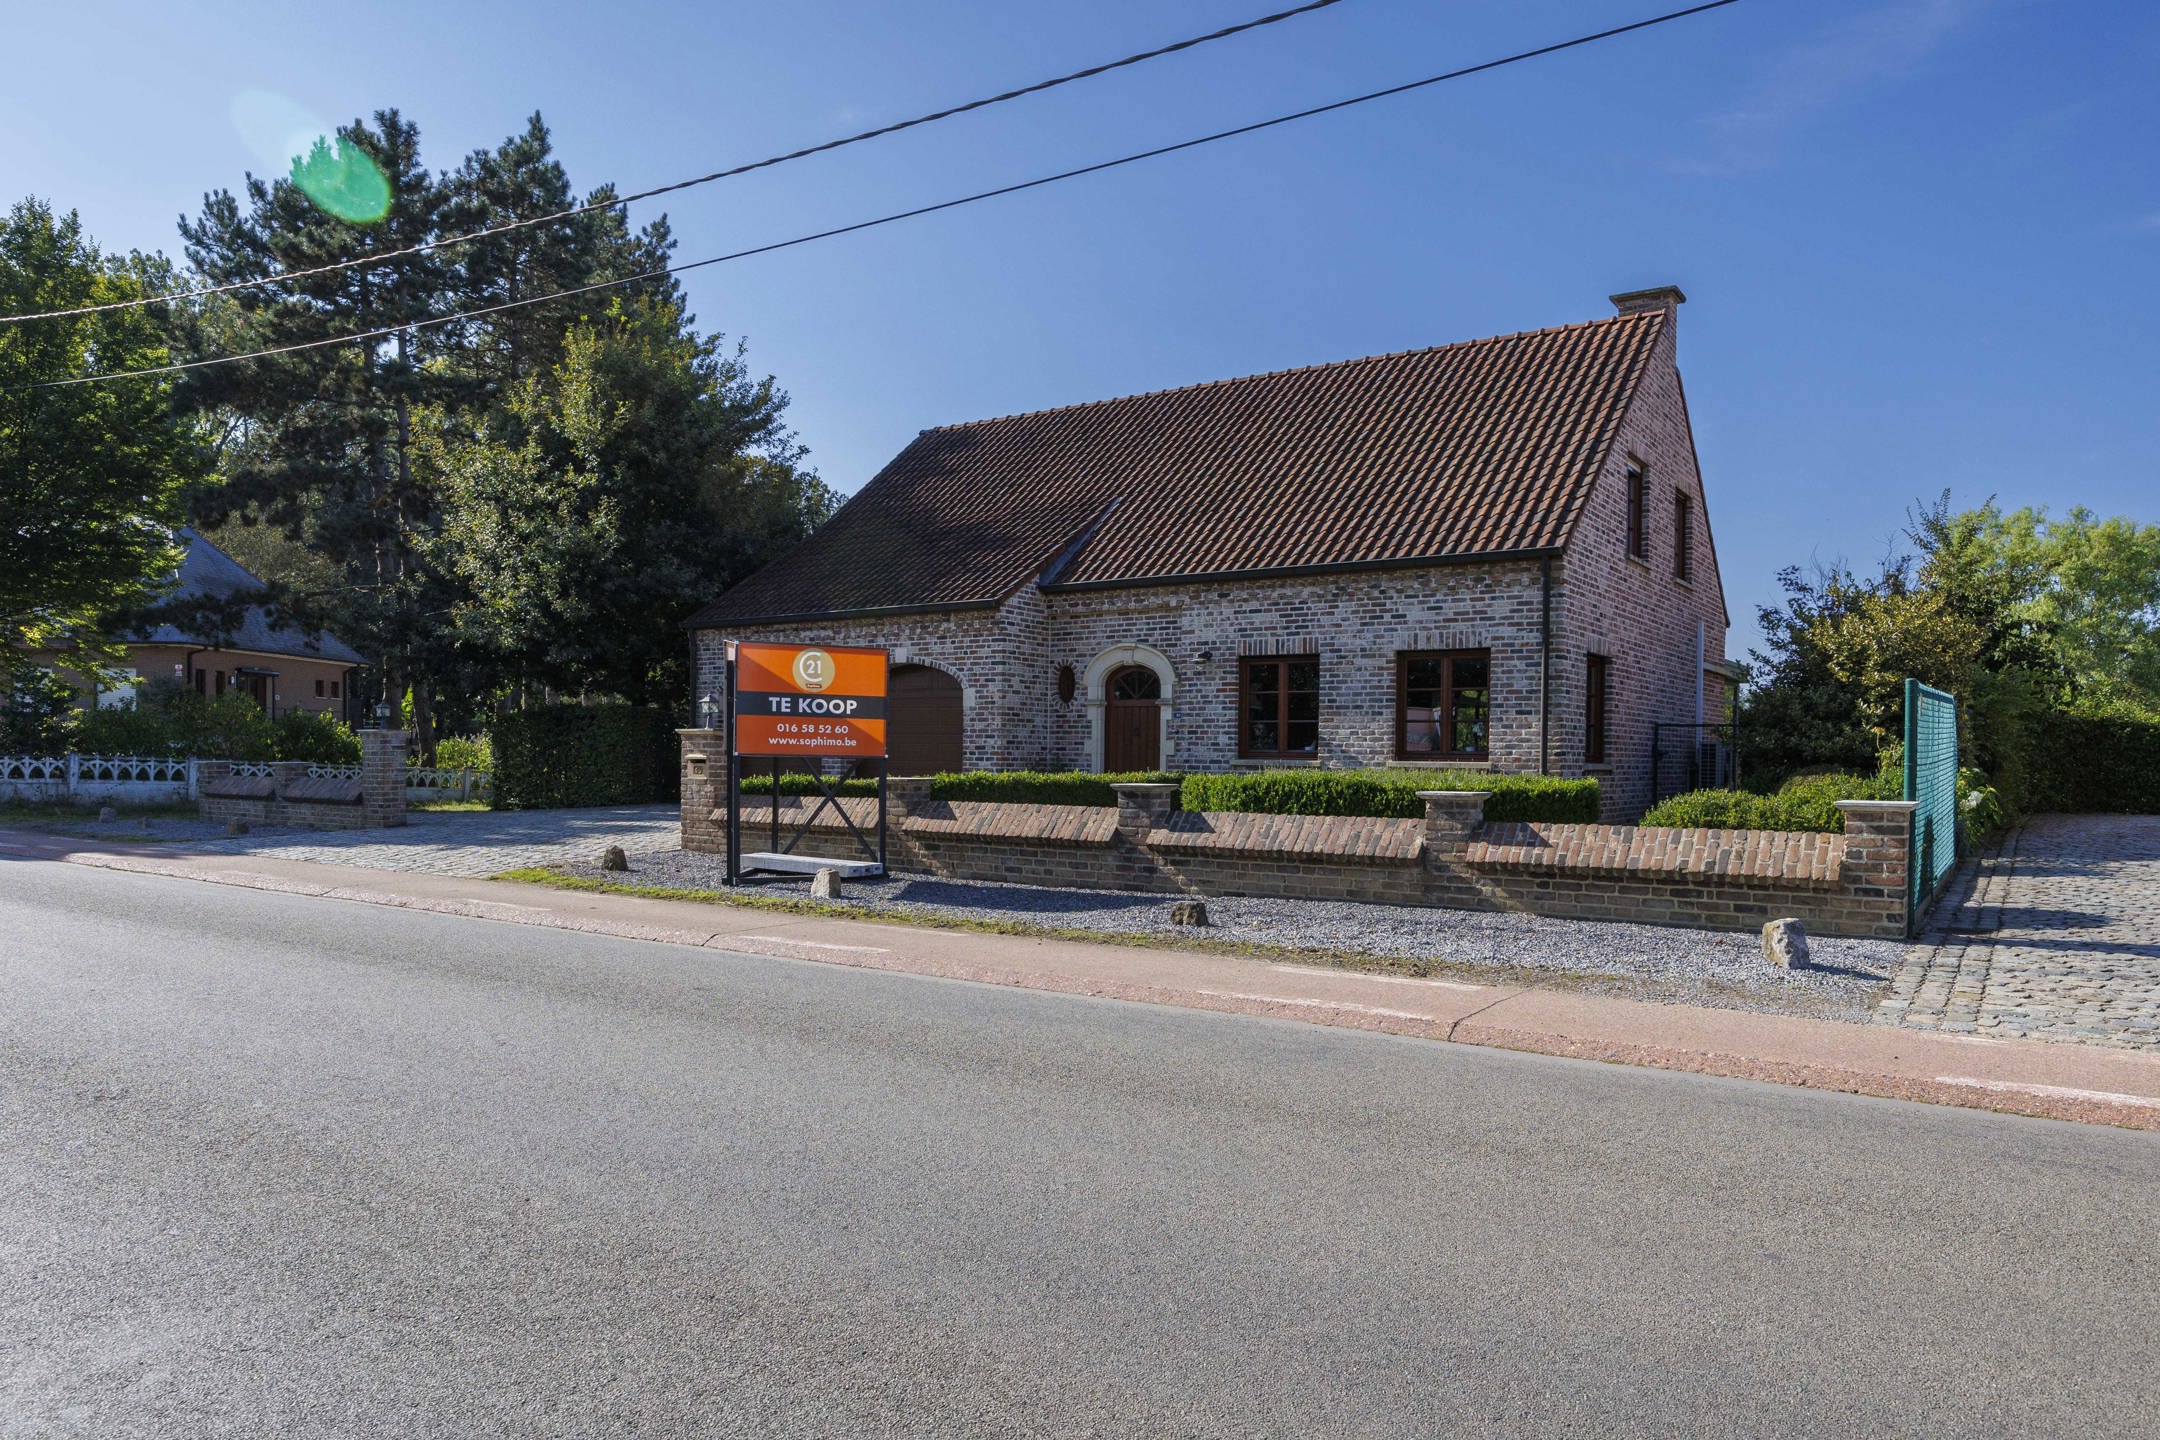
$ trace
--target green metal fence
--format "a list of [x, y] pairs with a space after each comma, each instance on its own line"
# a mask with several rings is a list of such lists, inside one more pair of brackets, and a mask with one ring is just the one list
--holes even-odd
[[1948, 876], [1957, 861], [1957, 781], [1959, 758], [1957, 703], [1955, 697], [1908, 678], [1905, 699], [1903, 798], [1919, 804], [1913, 816], [1913, 840], [1909, 911], [1916, 924], [1922, 908]]

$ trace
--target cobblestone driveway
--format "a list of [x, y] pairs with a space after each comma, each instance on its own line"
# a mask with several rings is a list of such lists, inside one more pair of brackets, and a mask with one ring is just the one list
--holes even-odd
[[2009, 837], [1998, 854], [1981, 859], [1964, 893], [1938, 910], [1927, 940], [1894, 980], [1891, 995], [1876, 1009], [1876, 1022], [2010, 1037], [2023, 1036], [2160, 1052], [2160, 816], [2044, 816]]
[[[675, 849], [679, 843], [679, 809], [668, 804], [517, 812], [412, 812], [407, 827], [343, 832], [267, 832], [239, 838], [176, 842], [173, 847], [195, 853], [234, 854], [481, 878], [514, 868], [595, 861], [607, 845], [621, 845], [629, 854]], [[163, 833], [155, 823], [145, 833], [161, 838]]]

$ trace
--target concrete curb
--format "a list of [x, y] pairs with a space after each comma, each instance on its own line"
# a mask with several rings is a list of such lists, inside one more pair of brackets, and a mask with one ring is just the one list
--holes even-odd
[[247, 862], [148, 849], [86, 851], [77, 840], [18, 834], [0, 840], [10, 856], [673, 944], [1093, 997], [1274, 1018], [1509, 1050], [2020, 1115], [2160, 1132], [2160, 1056], [2056, 1043], [1997, 1040], [1497, 985], [1410, 979], [1217, 955], [798, 915], [782, 912], [278, 860]]

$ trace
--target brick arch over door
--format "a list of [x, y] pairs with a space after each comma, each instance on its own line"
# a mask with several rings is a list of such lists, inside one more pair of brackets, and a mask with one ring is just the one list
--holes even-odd
[[1110, 681], [1117, 672], [1131, 668], [1147, 669], [1157, 677], [1159, 693], [1157, 704], [1158, 723], [1157, 766], [1170, 766], [1173, 756], [1172, 724], [1176, 691], [1176, 675], [1167, 656], [1152, 647], [1139, 644], [1114, 646], [1099, 653], [1087, 666], [1082, 681], [1090, 727], [1088, 762], [1098, 772], [1107, 768], [1106, 731]]
[[888, 771], [895, 776], [920, 776], [964, 769], [964, 706], [962, 686], [954, 676], [923, 664], [894, 665], [889, 676], [888, 727]]

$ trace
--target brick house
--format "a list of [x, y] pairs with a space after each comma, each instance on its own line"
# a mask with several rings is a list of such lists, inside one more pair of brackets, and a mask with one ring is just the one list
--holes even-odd
[[[208, 697], [235, 691], [248, 695], [272, 717], [298, 708], [348, 720], [353, 713], [352, 675], [364, 658], [334, 635], [274, 620], [262, 606], [245, 606], [231, 630], [214, 636], [167, 623], [125, 638], [126, 670], [118, 684], [102, 685], [83, 697], [86, 704], [117, 704], [132, 698], [139, 683], [165, 677]], [[169, 599], [214, 601], [259, 592], [264, 586], [256, 576], [199, 533], [183, 528], [177, 534], [186, 551]]]
[[880, 645], [892, 650], [892, 773], [964, 768], [1225, 769], [1280, 766], [1481, 768], [1603, 778], [1609, 818], [1630, 818], [1650, 803], [1652, 724], [1722, 718], [1727, 615], [1676, 355], [1677, 288], [1614, 296], [1616, 315], [1592, 322], [926, 430], [801, 547], [721, 596], [692, 619], [699, 696], [717, 693], [728, 638]]

